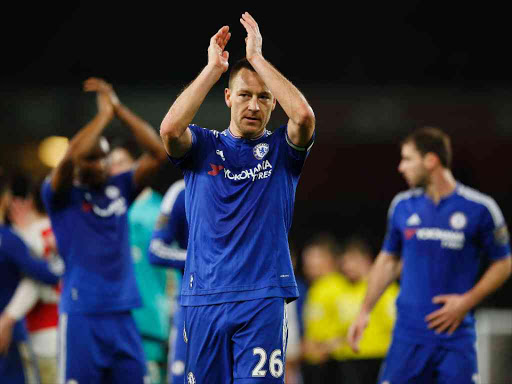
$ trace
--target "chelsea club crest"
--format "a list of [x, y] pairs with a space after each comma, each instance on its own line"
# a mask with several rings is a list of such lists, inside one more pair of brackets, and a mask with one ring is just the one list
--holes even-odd
[[456, 212], [450, 216], [449, 222], [452, 228], [456, 230], [461, 230], [465, 227], [467, 223], [467, 219], [463, 212]]
[[266, 143], [261, 143], [257, 145], [256, 145], [253, 150], [253, 153], [256, 159], [261, 160], [265, 157], [269, 150], [269, 145]]

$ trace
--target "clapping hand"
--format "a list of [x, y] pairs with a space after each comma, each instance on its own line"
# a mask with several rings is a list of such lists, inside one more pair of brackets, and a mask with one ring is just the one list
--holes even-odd
[[247, 12], [245, 12], [240, 20], [241, 23], [245, 28], [247, 32], [246, 43], [246, 57], [249, 61], [253, 58], [258, 55], [262, 55], [262, 36], [259, 30], [258, 25], [252, 16]]
[[211, 37], [209, 46], [208, 51], [208, 64], [222, 71], [221, 74], [227, 71], [229, 65], [228, 61], [229, 57], [229, 52], [225, 50], [225, 48], [231, 36], [228, 26], [223, 26], [215, 35]]

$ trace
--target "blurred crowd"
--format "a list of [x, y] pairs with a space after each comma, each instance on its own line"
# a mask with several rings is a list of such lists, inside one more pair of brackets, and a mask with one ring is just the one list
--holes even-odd
[[[358, 384], [376, 383], [381, 365], [391, 341], [391, 335], [396, 315], [395, 302], [398, 292], [398, 283], [394, 283], [387, 289], [372, 312], [369, 325], [359, 345], [359, 350], [356, 354], [350, 347], [347, 341], [348, 328], [355, 320], [366, 293], [367, 279], [375, 256], [371, 245], [364, 237], [354, 236], [341, 241], [328, 233], [321, 233], [316, 235], [307, 242], [299, 256], [292, 245], [292, 259], [301, 258], [302, 270], [295, 270], [301, 296], [296, 302], [289, 304], [289, 312], [296, 311], [296, 315], [289, 315], [289, 342], [287, 356], [287, 384], [330, 382]], [[293, 327], [297, 327], [298, 337], [294, 338]], [[297, 324], [292, 322], [297, 318]]]

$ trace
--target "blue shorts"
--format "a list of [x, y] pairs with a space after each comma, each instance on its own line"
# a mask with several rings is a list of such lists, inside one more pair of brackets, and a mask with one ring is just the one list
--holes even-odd
[[171, 329], [169, 343], [168, 370], [168, 384], [180, 384], [184, 383], [185, 362], [186, 356], [186, 344], [183, 337], [184, 321], [184, 308], [177, 301], [176, 304], [173, 322]]
[[378, 383], [407, 384], [474, 384], [478, 382], [478, 374], [476, 348], [472, 343], [468, 342], [456, 346], [417, 344], [398, 339], [394, 339], [391, 345], [381, 371]]
[[285, 307], [285, 302], [283, 298], [267, 298], [255, 300], [194, 307], [190, 306], [184, 307], [185, 317], [185, 328], [183, 334], [187, 347], [185, 370], [185, 382], [192, 383], [231, 383], [242, 384], [265, 383], [284, 383], [284, 372], [287, 335], [287, 323]]
[[143, 383], [146, 372], [145, 359], [141, 339], [130, 311], [116, 313], [94, 314], [61, 313], [59, 317], [59, 342], [58, 358], [60, 383], [66, 383], [70, 380], [74, 380], [79, 383], [101, 384], [99, 383], [139, 384]]
[[0, 383], [19, 384], [24, 384], [28, 382], [39, 382], [38, 370], [35, 358], [29, 344], [24, 341], [12, 341], [6, 355], [0, 355]]

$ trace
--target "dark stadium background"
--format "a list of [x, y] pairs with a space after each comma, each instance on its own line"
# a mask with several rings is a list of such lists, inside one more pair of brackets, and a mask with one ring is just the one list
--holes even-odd
[[[452, 135], [454, 150], [454, 174], [459, 180], [493, 196], [501, 207], [508, 223], [512, 225], [512, 179], [508, 168], [512, 155], [512, 83], [510, 45], [510, 23], [504, 10], [480, 3], [460, 5], [422, 1], [376, 2], [350, 2], [329, 6], [316, 2], [260, 2], [249, 7], [232, 6], [228, 3], [170, 2], [101, 2], [87, 1], [55, 5], [51, 2], [15, 2], [2, 5], [0, 93], [0, 125], [3, 135], [0, 144], [0, 165], [10, 170], [29, 172], [37, 178], [49, 172], [39, 161], [36, 154], [39, 141], [52, 133], [70, 137], [94, 115], [95, 107], [94, 96], [81, 93], [81, 82], [90, 76], [103, 77], [113, 83], [121, 101], [158, 128], [161, 120], [180, 89], [193, 79], [206, 63], [209, 39], [224, 23], [231, 26], [232, 38], [228, 46], [232, 61], [244, 56], [244, 31], [238, 20], [243, 11], [249, 11], [259, 23], [263, 35], [265, 56], [302, 90], [313, 106], [317, 119], [317, 141], [305, 167], [297, 195], [294, 221], [290, 237], [300, 251], [308, 238], [320, 231], [330, 231], [341, 238], [357, 233], [367, 236], [376, 252], [384, 234], [386, 212], [392, 197], [406, 186], [398, 172], [399, 142], [411, 129], [425, 124], [439, 126]], [[210, 128], [224, 129], [229, 123], [229, 113], [223, 104], [222, 91], [227, 81], [224, 77], [206, 101], [197, 118], [197, 122]], [[512, 282], [488, 299], [486, 304], [503, 307], [511, 305]], [[181, 174], [169, 165], [162, 172], [159, 188], [163, 190]], [[123, 136], [126, 132], [117, 121], [105, 133], [110, 137]], [[274, 128], [287, 120], [279, 109], [271, 121]]]

